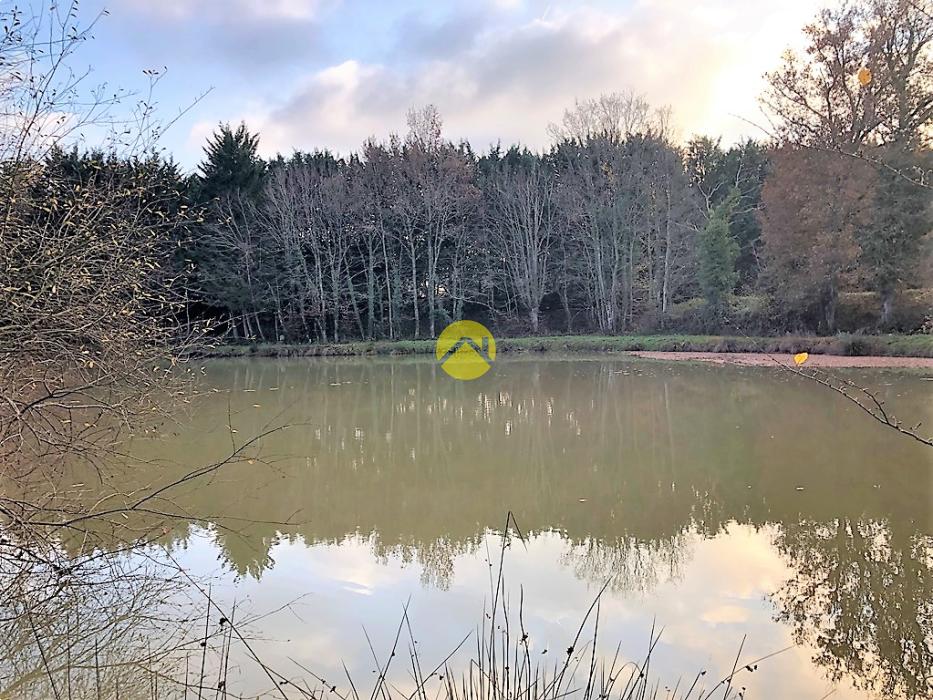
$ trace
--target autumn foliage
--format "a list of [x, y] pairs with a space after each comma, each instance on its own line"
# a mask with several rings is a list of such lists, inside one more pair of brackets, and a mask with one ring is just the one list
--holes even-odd
[[871, 224], [873, 213], [873, 196], [877, 175], [869, 165], [837, 154], [787, 146], [772, 154], [772, 172], [763, 189], [762, 231], [766, 274], [765, 284], [788, 315], [800, 321], [811, 316], [817, 318], [821, 330], [830, 334], [836, 330], [836, 310], [840, 289], [851, 288], [864, 272], [859, 266], [858, 234]]

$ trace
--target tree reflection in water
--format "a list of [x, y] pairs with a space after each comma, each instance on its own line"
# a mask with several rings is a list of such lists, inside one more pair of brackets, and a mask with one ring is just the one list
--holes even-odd
[[777, 539], [777, 547], [788, 558], [794, 573], [773, 597], [780, 621], [791, 623], [797, 641], [809, 644], [818, 650], [815, 661], [828, 670], [834, 680], [852, 676], [860, 686], [886, 697], [924, 698], [933, 696], [933, 538], [903, 529], [903, 523], [844, 518], [829, 522], [804, 521], [783, 526]]
[[[192, 632], [199, 605], [179, 576], [173, 575], [168, 561], [152, 559], [159, 551], [143, 546], [133, 553], [88, 551], [83, 554], [72, 551], [65, 559], [50, 551], [44, 561], [35, 560], [24, 566], [1, 557], [0, 626], [0, 690], [5, 698], [64, 698], [159, 697], [158, 687], [174, 690], [187, 659], [193, 664], [200, 658], [198, 643]], [[10, 539], [2, 547], [11, 547]]]
[[[425, 585], [451, 587], [458, 557], [484, 557], [484, 537], [501, 526], [504, 512], [512, 511], [528, 538], [554, 532], [565, 542], [561, 562], [579, 577], [601, 583], [611, 577], [617, 594], [641, 594], [682, 576], [696, 543], [723, 534], [734, 523], [770, 533], [793, 575], [772, 597], [778, 619], [819, 652], [815, 660], [833, 679], [847, 678], [884, 696], [923, 697], [933, 668], [931, 607], [932, 461], [924, 448], [871, 423], [822, 388], [766, 369], [640, 363], [623, 360], [549, 357], [505, 360], [487, 377], [469, 384], [450, 381], [431, 361], [382, 359], [299, 362], [222, 362], [209, 366], [207, 382], [213, 389], [190, 416], [192, 426], [133, 445], [143, 458], [164, 463], [164, 473], [115, 471], [105, 486], [122, 494], [171, 479], [175, 470], [209, 462], [230, 449], [229, 416], [242, 437], [259, 432], [272, 419], [303, 426], [277, 435], [247, 462], [231, 465], [205, 483], [177, 490], [160, 508], [178, 509], [162, 540], [183, 548], [196, 530], [185, 514], [216, 514], [210, 533], [224, 563], [238, 576], [260, 580], [273, 567], [277, 545], [311, 546], [365, 541], [375, 559], [418, 564]], [[907, 375], [875, 373], [868, 378], [905, 414], [932, 422], [930, 385]], [[152, 531], [162, 521], [134, 524], [135, 531]], [[98, 533], [119, 547], [120, 532]], [[92, 483], [86, 474], [74, 473], [69, 480]]]
[[662, 580], [679, 578], [685, 563], [690, 555], [690, 541], [693, 535], [688, 532], [666, 540], [642, 541], [632, 538], [620, 538], [613, 541], [602, 541], [589, 538], [580, 542], [569, 542], [562, 562], [571, 567], [577, 576], [598, 583], [610, 580], [609, 589], [617, 593], [648, 593]]

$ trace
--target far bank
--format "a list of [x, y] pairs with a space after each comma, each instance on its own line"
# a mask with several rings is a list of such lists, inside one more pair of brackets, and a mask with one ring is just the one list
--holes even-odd
[[[685, 355], [669, 359], [709, 359], [696, 354], [729, 354], [784, 355], [803, 352], [819, 355], [853, 358], [933, 358], [933, 335], [925, 334], [901, 335], [896, 334], [878, 335], [841, 334], [834, 336], [791, 336], [769, 337], [692, 335], [633, 335], [611, 336], [582, 335], [496, 338], [497, 352], [617, 352], [658, 353], [681, 353]], [[435, 340], [425, 340], [361, 341], [342, 343], [277, 344], [268, 343], [221, 345], [204, 350], [203, 357], [303, 357], [430, 354], [434, 352]]]

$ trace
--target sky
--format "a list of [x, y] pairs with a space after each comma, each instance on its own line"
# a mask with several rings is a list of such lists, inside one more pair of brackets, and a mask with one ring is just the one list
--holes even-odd
[[721, 137], [726, 144], [748, 136], [761, 137], [765, 121], [757, 101], [764, 72], [777, 67], [782, 51], [801, 42], [801, 29], [820, 7], [816, 0], [593, 0], [434, 0], [84, 0], [79, 8], [85, 23], [106, 9], [74, 63], [92, 68], [91, 81], [132, 90], [146, 90], [146, 69], [165, 70], [155, 94], [161, 119], [170, 120], [187, 109], [162, 139], [162, 145], [186, 170], [197, 167], [205, 140], [220, 122], [245, 123], [260, 134], [260, 155], [327, 148], [346, 155], [370, 138], [405, 132], [405, 114], [411, 106], [436, 105], [444, 119], [444, 135], [453, 140], [468, 139], [479, 152], [498, 142], [546, 149], [549, 143], [548, 124], [557, 121], [574, 100], [627, 89], [644, 95], [653, 105], [671, 107], [676, 136], [682, 141], [697, 133]]

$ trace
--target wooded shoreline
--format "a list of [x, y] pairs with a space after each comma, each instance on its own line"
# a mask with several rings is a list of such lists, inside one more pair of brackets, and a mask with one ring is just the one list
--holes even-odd
[[[850, 357], [873, 357], [933, 358], [933, 335], [853, 335], [828, 336], [792, 336], [758, 337], [698, 335], [631, 335], [609, 336], [586, 335], [510, 337], [497, 339], [497, 352], [616, 352], [677, 353], [755, 353], [786, 354], [806, 351], [815, 355]], [[200, 351], [199, 357], [309, 357], [428, 354], [434, 353], [435, 341], [430, 339], [389, 341], [362, 341], [343, 343], [274, 344], [264, 343], [233, 345], [219, 345]]]

